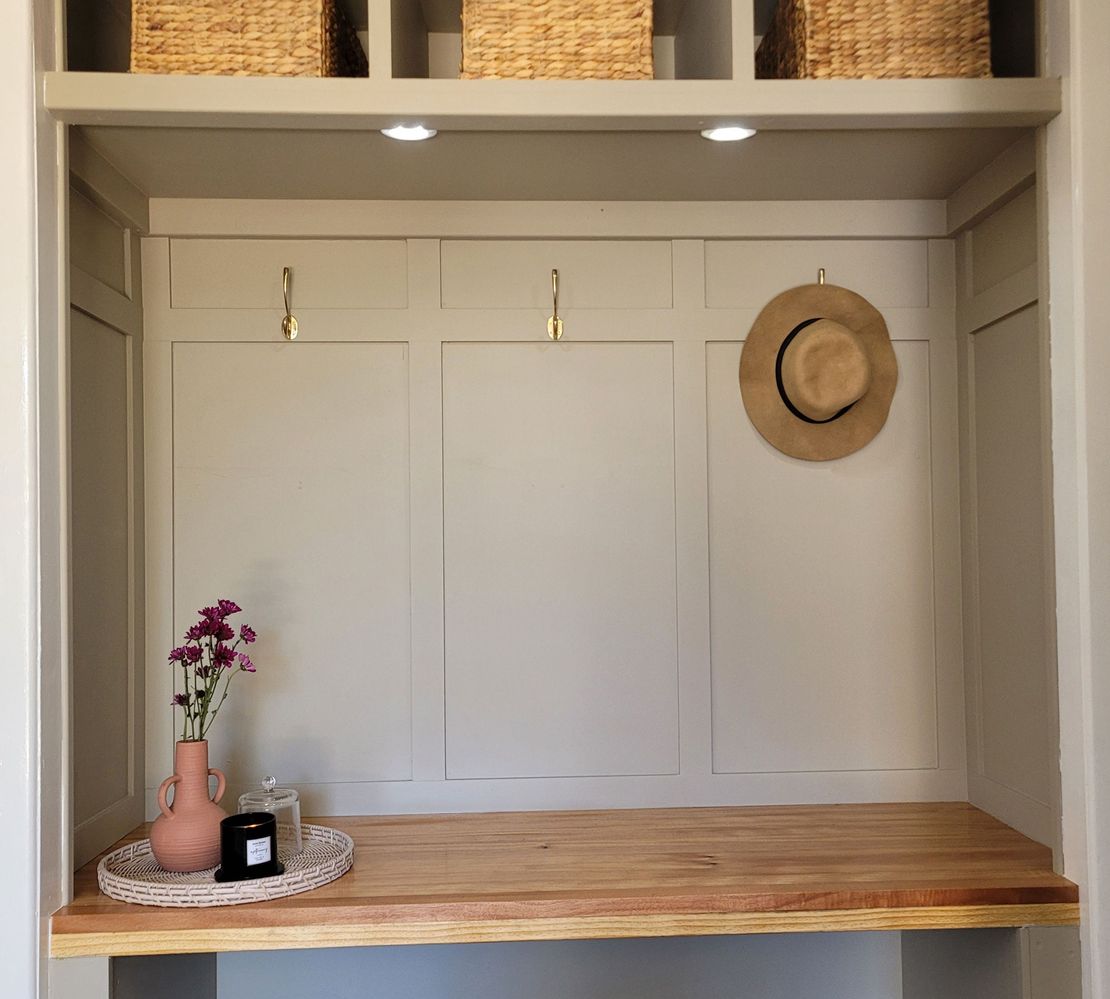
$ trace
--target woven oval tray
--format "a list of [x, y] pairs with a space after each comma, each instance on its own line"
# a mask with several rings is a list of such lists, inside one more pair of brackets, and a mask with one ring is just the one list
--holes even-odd
[[353, 861], [353, 841], [346, 833], [323, 826], [302, 824], [303, 851], [299, 855], [285, 859], [285, 872], [278, 876], [218, 884], [214, 879], [215, 868], [195, 873], [177, 873], [164, 871], [154, 859], [148, 838], [107, 854], [98, 865], [98, 881], [102, 893], [118, 900], [150, 906], [177, 907], [199, 907], [242, 904], [285, 897], [317, 888], [339, 878], [351, 868]]

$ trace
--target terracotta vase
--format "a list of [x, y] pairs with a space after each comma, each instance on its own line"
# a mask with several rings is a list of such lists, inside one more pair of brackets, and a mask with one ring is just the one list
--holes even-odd
[[[220, 823], [227, 813], [218, 806], [226, 787], [225, 776], [220, 770], [208, 767], [208, 744], [206, 740], [193, 741], [177, 741], [175, 748], [174, 775], [162, 782], [158, 794], [158, 802], [162, 814], [155, 820], [150, 833], [151, 848], [157, 862], [168, 872], [193, 872], [216, 867], [220, 859]], [[215, 796], [210, 799], [208, 777], [215, 776], [218, 782]], [[172, 808], [167, 801], [167, 793], [172, 785], [174, 791]]]

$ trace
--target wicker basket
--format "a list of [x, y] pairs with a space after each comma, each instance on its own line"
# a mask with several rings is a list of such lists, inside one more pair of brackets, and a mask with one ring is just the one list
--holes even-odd
[[136, 73], [277, 76], [367, 76], [367, 60], [356, 34], [337, 0], [133, 0], [131, 42], [131, 71]]
[[988, 0], [781, 0], [755, 58], [757, 78], [873, 78], [990, 77], [990, 37]]
[[653, 77], [652, 40], [653, 11], [652, 0], [463, 0], [462, 78], [649, 79]]

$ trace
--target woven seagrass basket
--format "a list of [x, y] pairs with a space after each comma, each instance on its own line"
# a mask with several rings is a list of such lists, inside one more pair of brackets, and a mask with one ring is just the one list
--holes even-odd
[[990, 77], [990, 34], [988, 0], [779, 0], [771, 25], [756, 54], [756, 78], [869, 78]]
[[463, 0], [462, 78], [571, 79], [649, 79], [653, 77], [652, 37], [653, 15], [652, 0]]
[[132, 0], [131, 71], [135, 73], [276, 76], [367, 76], [367, 59], [354, 29], [337, 0]]

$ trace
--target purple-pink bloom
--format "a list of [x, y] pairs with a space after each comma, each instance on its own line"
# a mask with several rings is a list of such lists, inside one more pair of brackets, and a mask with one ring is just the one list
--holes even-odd
[[173, 662], [178, 662], [183, 661], [186, 655], [186, 647], [179, 647], [172, 650], [169, 654], [168, 661]]
[[218, 610], [221, 618], [237, 613], [241, 612], [242, 608], [234, 601], [221, 598], [218, 601]]
[[231, 648], [221, 642], [216, 647], [211, 658], [214, 666], [229, 666], [234, 662], [235, 656]]
[[231, 640], [235, 634], [233, 628], [224, 621], [220, 621], [217, 627], [213, 630], [213, 634], [220, 642]]
[[212, 620], [215, 619], [219, 619], [222, 617], [219, 606], [208, 606], [201, 609], [198, 612], [202, 619]]
[[191, 645], [186, 647], [185, 651], [188, 662], [194, 664], [200, 660], [202, 651], [199, 645]]
[[175, 693], [171, 701], [172, 706], [185, 707], [188, 703], [188, 696], [183, 693]]
[[238, 653], [237, 657], [240, 664], [240, 670], [248, 672], [256, 672], [256, 668], [250, 658], [246, 653]]
[[241, 626], [240, 633], [240, 637], [243, 642], [247, 644], [253, 643], [257, 637], [256, 633], [251, 626], [245, 624]]
[[190, 627], [185, 636], [186, 640], [192, 641], [196, 641], [204, 637], [211, 636], [215, 634], [221, 625], [219, 618], [210, 618], [206, 617], [196, 624]]

